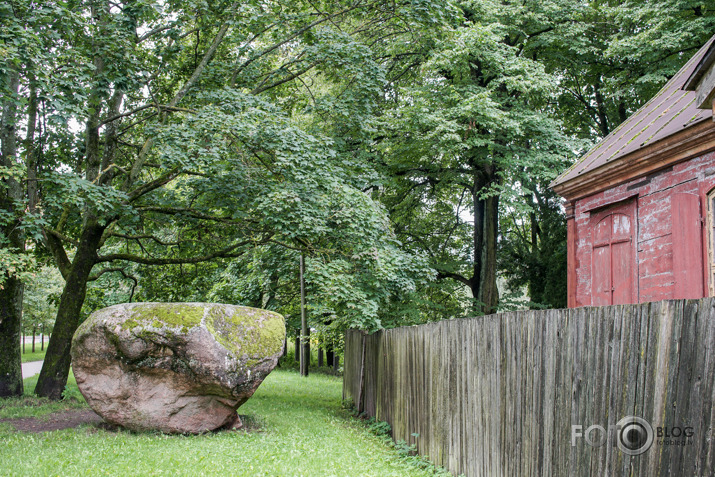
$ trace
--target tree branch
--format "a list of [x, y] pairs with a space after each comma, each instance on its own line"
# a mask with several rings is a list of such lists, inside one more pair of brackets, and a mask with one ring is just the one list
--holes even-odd
[[154, 190], [163, 186], [170, 182], [180, 175], [180, 172], [175, 169], [170, 171], [156, 179], [145, 184], [137, 188], [128, 194], [129, 200], [131, 202]]
[[69, 243], [75, 246], [79, 245], [78, 244], [77, 242], [69, 237], [68, 237], [53, 229], [47, 227], [47, 228], [44, 229], [48, 235], [52, 236], [61, 241]]
[[116, 164], [110, 164], [103, 170], [102, 170], [95, 180], [94, 179], [93, 183], [101, 183], [103, 179], [112, 169], [116, 169], [120, 172], [124, 174], [127, 174], [128, 172], [120, 166]]
[[100, 126], [105, 125], [114, 121], [125, 117], [130, 116], [136, 113], [155, 106], [155, 105], [151, 104], [147, 104], [123, 113], [114, 115], [100, 122]]
[[155, 242], [160, 245], [165, 246], [179, 245], [180, 242], [165, 242], [158, 238], [154, 236], [149, 234], [135, 235], [129, 235], [120, 233], [112, 232], [109, 236], [121, 238], [128, 240], [136, 240], [138, 241], [142, 239], [149, 239]]
[[270, 240], [270, 236], [255, 240], [245, 240], [234, 244], [221, 250], [201, 256], [189, 257], [163, 258], [152, 258], [126, 253], [111, 254], [104, 256], [99, 256], [96, 262], [127, 261], [147, 265], [195, 264], [212, 260], [218, 258], [236, 258], [243, 255], [246, 251], [235, 252], [236, 249], [250, 244], [257, 245], [266, 243]]
[[214, 56], [219, 46], [223, 40], [229, 28], [229, 23], [225, 22], [221, 27], [217, 33], [211, 45], [204, 55], [201, 61], [190, 78], [189, 79], [170, 102], [167, 106], [173, 108], [179, 103], [198, 80], [203, 71]]
[[157, 33], [167, 30], [173, 27], [175, 25], [164, 25], [166, 26], [157, 27], [147, 32], [141, 36], [137, 38], [137, 43], [140, 43], [144, 41]]
[[[215, 37], [211, 45], [204, 55], [201, 61], [191, 76], [168, 104], [163, 108], [167, 109], [176, 110], [177, 105], [194, 85], [208, 64], [214, 56], [219, 46], [223, 40], [229, 28], [229, 23], [225, 22], [221, 27]], [[135, 162], [132, 167], [125, 186], [125, 190], [129, 189], [137, 178], [149, 154], [154, 142], [153, 137], [146, 140]]]
[[310, 64], [301, 70], [297, 71], [282, 79], [274, 82], [268, 85], [258, 87], [254, 89], [249, 93], [256, 95], [290, 81], [304, 74], [311, 69], [320, 64], [320, 61], [317, 61]]
[[127, 273], [124, 268], [118, 267], [110, 267], [102, 270], [98, 273], [90, 276], [87, 281], [95, 281], [99, 278], [105, 273], [118, 272], [123, 275], [127, 279], [133, 282], [128, 302], [132, 301], [135, 290], [138, 285], [138, 279], [132, 275]]
[[208, 215], [191, 208], [162, 207], [158, 206], [137, 206], [136, 209], [140, 211], [153, 212], [168, 215], [184, 215], [193, 218], [231, 224], [245, 223], [251, 220], [244, 218], [240, 220], [235, 220], [229, 217], [220, 217]]
[[234, 86], [237, 78], [244, 69], [254, 61], [274, 51], [297, 37], [303, 33], [324, 22], [349, 12], [359, 7], [362, 0], [358, 0], [352, 5], [334, 14], [322, 17], [297, 30], [288, 37], [277, 43], [265, 49], [258, 54], [246, 60], [233, 74], [230, 80], [229, 85]]
[[442, 271], [438, 271], [437, 275], [437, 279], [442, 279], [449, 278], [458, 281], [471, 288], [472, 284], [470, 280], [459, 274], [455, 273]]
[[71, 264], [60, 239], [54, 235], [45, 230], [44, 237], [44, 243], [50, 251], [55, 259], [55, 262], [63, 278], [67, 278]]

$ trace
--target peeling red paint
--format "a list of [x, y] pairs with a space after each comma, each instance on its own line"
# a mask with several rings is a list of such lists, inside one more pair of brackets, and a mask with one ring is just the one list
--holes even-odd
[[[634, 271], [628, 281], [609, 279], [612, 285], [620, 284], [621, 292], [614, 290], [612, 297], [614, 304], [653, 301], [665, 299], [691, 298], [696, 295], [703, 296], [708, 293], [707, 248], [706, 228], [702, 225], [706, 216], [707, 193], [715, 187], [715, 153], [708, 153], [647, 176], [634, 179], [607, 190], [574, 201], [568, 224], [569, 246], [569, 306], [574, 307], [601, 304], [605, 296], [595, 300], [594, 275], [599, 276], [598, 270], [594, 270], [594, 262], [606, 274], [615, 264], [610, 257], [607, 265], [603, 256], [594, 256], [593, 252], [606, 244], [602, 237], [595, 237], [595, 228], [610, 213], [632, 206], [633, 236], [635, 241], [631, 257], [621, 251], [618, 260], [623, 260], [627, 256], [633, 263]], [[605, 288], [602, 278], [595, 288]], [[610, 225], [613, 234], [613, 222], [603, 226], [605, 231]], [[679, 208], [679, 213], [673, 214], [673, 207]], [[605, 248], [598, 252], [605, 255]]]

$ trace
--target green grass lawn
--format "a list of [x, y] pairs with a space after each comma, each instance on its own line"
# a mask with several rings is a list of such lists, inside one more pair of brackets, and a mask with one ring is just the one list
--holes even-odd
[[47, 349], [46, 345], [44, 350], [40, 352], [40, 347], [36, 345], [36, 350], [33, 354], [30, 350], [31, 346], [27, 345], [27, 352], [22, 354], [22, 362], [25, 363], [25, 362], [40, 361], [44, 360], [45, 354]]
[[[276, 370], [265, 381], [250, 400], [239, 409], [239, 414], [249, 416], [249, 421], [259, 424], [260, 430], [210, 433], [196, 436], [169, 435], [121, 431], [107, 431], [90, 426], [38, 434], [17, 433], [6, 423], [0, 423], [0, 474], [5, 475], [124, 475], [129, 476], [148, 475], [353, 476], [411, 476], [432, 475], [432, 471], [420, 468], [416, 459], [402, 457], [397, 450], [369, 431], [364, 423], [353, 418], [341, 406], [341, 379], [320, 374], [303, 379], [295, 372]], [[0, 401], [0, 418], [43, 415], [50, 406], [54, 412], [63, 406], [76, 408], [87, 405], [75, 399], [69, 403], [32, 405], [37, 400], [26, 398]], [[29, 378], [25, 382], [28, 395], [33, 390], [36, 378]], [[72, 379], [67, 387], [71, 395], [77, 397], [76, 385]]]
[[49, 337], [46, 335], [43, 336], [44, 342], [44, 350], [40, 351], [41, 345], [41, 336], [36, 334], [35, 339], [35, 353], [32, 352], [32, 336], [25, 336], [25, 340], [24, 351], [22, 345], [21, 346], [22, 362], [40, 361], [43, 360], [46, 352], [49, 341]]

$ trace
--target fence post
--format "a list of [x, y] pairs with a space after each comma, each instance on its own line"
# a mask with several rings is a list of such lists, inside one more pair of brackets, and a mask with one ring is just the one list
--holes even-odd
[[362, 338], [361, 364], [360, 366], [359, 385], [358, 394], [357, 405], [358, 415], [364, 411], [364, 387], [365, 375], [364, 377], [365, 369], [366, 340], [367, 333], [363, 333]]

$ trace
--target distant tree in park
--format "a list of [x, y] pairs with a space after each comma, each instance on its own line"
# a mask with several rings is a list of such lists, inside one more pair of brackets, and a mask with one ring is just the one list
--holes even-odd
[[29, 332], [41, 330], [45, 334], [51, 333], [56, 316], [58, 302], [64, 286], [64, 282], [58, 270], [54, 267], [42, 267], [29, 276], [24, 287], [23, 306], [23, 327], [25, 336]]

